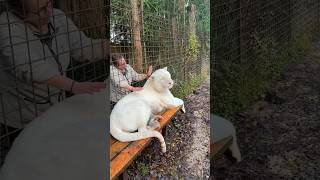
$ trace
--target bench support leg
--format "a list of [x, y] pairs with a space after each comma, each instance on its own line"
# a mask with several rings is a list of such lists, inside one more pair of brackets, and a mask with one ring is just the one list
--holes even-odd
[[124, 180], [124, 176], [123, 173], [121, 173], [118, 178], [118, 180]]
[[128, 180], [128, 178], [129, 180], [128, 175], [126, 170], [118, 176], [118, 180]]
[[167, 133], [167, 130], [165, 125], [162, 130], [162, 134], [164, 138], [165, 137]]

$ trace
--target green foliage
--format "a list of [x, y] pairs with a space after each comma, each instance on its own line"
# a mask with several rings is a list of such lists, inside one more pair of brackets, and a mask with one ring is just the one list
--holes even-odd
[[196, 12], [197, 10], [196, 18], [196, 22], [200, 22], [196, 24], [197, 31], [199, 32], [203, 31], [202, 22], [204, 23], [205, 32], [209, 35], [210, 31], [210, 1], [208, 0], [192, 0], [189, 2], [197, 6]]
[[183, 79], [183, 69], [177, 68], [178, 67], [168, 66], [168, 71], [170, 72], [171, 76], [172, 77], [174, 81], [181, 80]]
[[149, 174], [149, 167], [142, 163], [139, 163], [138, 165], [138, 169], [142, 176], [145, 176]]
[[306, 33], [293, 39], [293, 40], [287, 43], [279, 44], [272, 39], [265, 38], [263, 39], [255, 38], [256, 42], [253, 58], [242, 60], [242, 63], [226, 63], [221, 70], [220, 74], [218, 74], [214, 81], [215, 81], [214, 87], [212, 95], [214, 100], [211, 104], [213, 113], [219, 114], [224, 116], [230, 118], [237, 112], [239, 112], [248, 106], [253, 102], [260, 98], [264, 98], [264, 94], [272, 87], [272, 83], [277, 79], [284, 70], [288, 64], [288, 63], [297, 61], [310, 50], [312, 37], [310, 33]]
[[173, 177], [177, 177], [178, 175], [177, 170], [174, 168], [170, 168], [170, 175]]
[[194, 4], [196, 7], [196, 33], [199, 38], [200, 43], [201, 45], [201, 49], [202, 51], [207, 50], [209, 50], [210, 44], [210, 1], [208, 0], [190, 0], [190, 3]]
[[191, 75], [191, 76], [188, 80], [182, 81], [177, 82], [177, 83], [172, 89], [172, 91], [171, 91], [174, 96], [182, 99], [186, 97], [188, 95], [192, 93], [192, 91], [196, 89], [201, 83], [203, 81], [208, 78], [204, 75]]
[[197, 57], [198, 53], [199, 55], [200, 49], [200, 45], [199, 43], [196, 35], [193, 34], [189, 36], [188, 45], [188, 56], [193, 58]]
[[164, 14], [168, 13], [167, 9], [168, 4], [172, 3], [172, 1], [166, 0], [167, 1], [159, 0], [143, 0], [144, 9], [144, 13], [147, 15], [152, 14]]

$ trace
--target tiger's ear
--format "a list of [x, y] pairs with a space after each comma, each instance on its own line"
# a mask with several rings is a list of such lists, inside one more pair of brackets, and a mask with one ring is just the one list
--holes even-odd
[[162, 69], [167, 70], [167, 67], [165, 67]]

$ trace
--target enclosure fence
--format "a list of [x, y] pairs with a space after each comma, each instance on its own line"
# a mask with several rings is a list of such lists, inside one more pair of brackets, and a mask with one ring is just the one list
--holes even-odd
[[[112, 55], [117, 55], [121, 54], [138, 74], [146, 75], [148, 66], [152, 65], [154, 70], [165, 67], [167, 67], [175, 82], [183, 81], [187, 80], [193, 76], [200, 75], [201, 71], [205, 61], [207, 62], [209, 58], [209, 24], [205, 27], [204, 17], [202, 20], [197, 8], [201, 9], [194, 4], [188, 4], [184, 1], [170, 0], [160, 1], [115, 0], [111, 2], [110, 28], [111, 48]], [[120, 87], [121, 81], [115, 77], [117, 72], [111, 72], [111, 84], [116, 87]], [[141, 81], [132, 83], [133, 86], [142, 86], [146, 79], [132, 78]], [[209, 17], [209, 1], [206, 1], [207, 5], [208, 21]], [[119, 94], [115, 91], [114, 96]], [[120, 94], [117, 100], [122, 97]]]
[[[89, 81], [104, 81], [109, 75], [109, 51], [106, 39], [108, 39], [109, 20], [107, 15], [109, 8], [108, 1], [100, 0], [90, 0], [86, 1], [74, 0], [41, 1], [37, 4], [39, 11], [35, 11], [27, 10], [24, 5], [9, 0], [7, 1], [1, 1], [0, 16], [0, 122], [1, 126], [0, 145], [0, 167], [14, 139], [25, 126], [56, 103], [72, 95], [71, 89], [62, 89], [57, 87], [46, 85], [46, 81], [52, 77], [61, 75], [79, 83]], [[38, 29], [34, 31], [32, 24], [36, 22], [42, 23], [48, 19], [48, 30]]]
[[[74, 0], [40, 1], [45, 3], [37, 3], [39, 11], [24, 11], [26, 7], [13, 3], [19, 1], [11, 1], [7, 0], [0, 3], [0, 60], [0, 122], [1, 126], [0, 145], [1, 165], [14, 139], [23, 128], [57, 102], [61, 101], [74, 94], [68, 90], [45, 85], [44, 81], [55, 75], [61, 75], [77, 82], [98, 81], [104, 81], [110, 74], [111, 63], [109, 61], [112, 55], [121, 54], [138, 74], [146, 74], [146, 68], [151, 64], [154, 70], [167, 66], [175, 82], [187, 81], [191, 78], [200, 74], [202, 67], [208, 66], [209, 54], [209, 16], [203, 16], [209, 12], [209, 1], [195, 1], [173, 0], [157, 1], [119, 0], [111, 1], [111, 7], [108, 0], [90, 0], [86, 1]], [[46, 15], [48, 15], [49, 26], [35, 30], [32, 23], [36, 24], [46, 20]], [[132, 86], [142, 86], [143, 82], [133, 82]], [[108, 48], [106, 40], [111, 44]]]
[[294, 52], [286, 51], [285, 48], [289, 43], [302, 36], [311, 34], [319, 29], [319, 18], [320, 2], [317, 0], [274, 0], [264, 1], [242, 0], [219, 0], [212, 1], [211, 8], [212, 37], [213, 45], [212, 49], [213, 67], [213, 87], [211, 90], [212, 99], [211, 106], [212, 111], [219, 114], [226, 114], [239, 110], [246, 105], [244, 101], [252, 96], [252, 94], [258, 94], [259, 88], [265, 86], [263, 82], [274, 75], [277, 67], [280, 63], [281, 56], [283, 57], [285, 53], [293, 54]]

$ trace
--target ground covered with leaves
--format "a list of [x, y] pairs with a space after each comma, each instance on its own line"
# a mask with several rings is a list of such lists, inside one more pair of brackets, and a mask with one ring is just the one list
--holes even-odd
[[298, 179], [319, 179], [320, 175], [320, 71], [320, 42], [314, 45], [314, 49], [299, 61], [290, 64], [282, 75], [273, 85], [270, 91], [266, 93], [264, 97], [252, 105], [245, 111], [237, 114], [235, 118], [232, 120], [237, 130], [238, 141], [243, 160], [239, 163], [234, 163], [225, 156], [214, 163], [211, 170], [212, 179], [222, 180], [231, 179]]
[[209, 80], [207, 80], [191, 94], [184, 99], [186, 110], [187, 111], [184, 115], [181, 111], [175, 118], [171, 120], [167, 127], [165, 139], [167, 146], [167, 152], [162, 154], [159, 142], [155, 139], [152, 142], [141, 154], [127, 170], [127, 174], [129, 178], [140, 179], [148, 179], [152, 178], [169, 179], [185, 178], [190, 179], [208, 179], [209, 177], [210, 166], [209, 155], [210, 130], [209, 125]]

